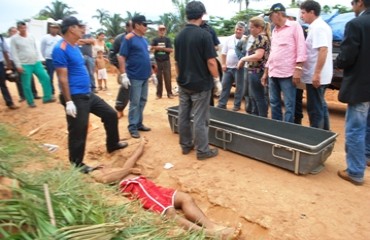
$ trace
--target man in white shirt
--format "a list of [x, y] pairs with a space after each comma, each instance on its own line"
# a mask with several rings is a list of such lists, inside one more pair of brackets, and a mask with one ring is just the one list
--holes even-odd
[[49, 27], [49, 31], [50, 33], [44, 36], [41, 42], [41, 52], [44, 59], [45, 57], [45, 63], [47, 72], [49, 76], [51, 85], [52, 93], [54, 96], [55, 92], [53, 81], [53, 78], [55, 70], [52, 60], [52, 53], [53, 49], [57, 42], [61, 40], [63, 38], [59, 35], [59, 24], [55, 23], [51, 23]]
[[226, 109], [227, 103], [230, 95], [230, 91], [233, 83], [235, 82], [236, 88], [234, 98], [234, 104], [233, 111], [239, 111], [244, 93], [243, 92], [244, 72], [244, 68], [238, 69], [237, 67], [239, 60], [236, 54], [235, 49], [236, 45], [241, 39], [245, 31], [245, 23], [240, 21], [235, 26], [234, 34], [228, 37], [223, 46], [221, 53], [221, 64], [223, 72], [224, 72], [222, 80], [222, 91], [217, 107], [220, 108]]
[[321, 7], [319, 3], [315, 1], [305, 1], [300, 6], [302, 19], [309, 24], [308, 33], [306, 40], [307, 54], [307, 59], [303, 66], [302, 82], [306, 84], [307, 100], [307, 110], [311, 127], [319, 128], [327, 130], [330, 129], [328, 108], [324, 96], [327, 85], [331, 83], [333, 72], [332, 47], [332, 31], [328, 24], [324, 22], [320, 16]]

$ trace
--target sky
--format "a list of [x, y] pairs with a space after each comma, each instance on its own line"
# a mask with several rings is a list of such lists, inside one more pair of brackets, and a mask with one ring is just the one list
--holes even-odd
[[[126, 17], [126, 11], [133, 12], [139, 12], [151, 20], [158, 20], [160, 15], [170, 12], [176, 12], [171, 0], [97, 0], [93, 1], [87, 0], [60, 0], [79, 13], [75, 16], [81, 20], [88, 23], [93, 29], [97, 29], [99, 26], [97, 19], [91, 17], [96, 14], [96, 9], [106, 9], [112, 16], [114, 13], [118, 13], [125, 17]], [[8, 28], [15, 25], [16, 21], [31, 18], [36, 15], [47, 6], [51, 6], [52, 0], [9, 0], [7, 1], [2, 1], [0, 13], [0, 33], [6, 32]], [[227, 18], [234, 16], [239, 10], [239, 4], [233, 3], [229, 3], [229, 0], [201, 0], [205, 5], [207, 12], [210, 16], [217, 16]], [[254, 9], [268, 9], [273, 4], [277, 2], [281, 2], [287, 7], [292, 0], [250, 0], [249, 8]], [[321, 5], [328, 5], [339, 4], [350, 7], [350, 0], [323, 0], [319, 1]], [[242, 5], [242, 9], [244, 9], [244, 5]]]

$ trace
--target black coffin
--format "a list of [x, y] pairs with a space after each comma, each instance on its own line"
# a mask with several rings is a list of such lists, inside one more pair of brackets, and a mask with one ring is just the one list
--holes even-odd
[[[260, 117], [252, 115], [229, 111], [220, 108], [210, 107], [209, 140], [210, 144], [220, 147], [227, 150], [277, 166], [292, 171], [296, 174], [306, 174], [317, 171], [322, 169], [322, 165], [330, 155], [333, 149], [337, 134], [333, 132], [323, 130]], [[172, 132], [178, 133], [178, 105], [167, 109], [168, 118]]]

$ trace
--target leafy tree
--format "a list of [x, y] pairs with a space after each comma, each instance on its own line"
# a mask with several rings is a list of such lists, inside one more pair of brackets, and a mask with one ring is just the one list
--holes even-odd
[[246, 10], [247, 9], [248, 9], [250, 1], [248, 0], [229, 0], [229, 4], [230, 2], [239, 3], [240, 4], [239, 11], [241, 11], [242, 2], [245, 1]]
[[96, 9], [97, 15], [92, 16], [92, 18], [96, 18], [99, 22], [102, 25], [105, 20], [110, 17], [110, 15], [108, 11], [103, 9], [98, 9], [97, 10]]
[[114, 37], [123, 32], [124, 20], [124, 18], [119, 14], [113, 14], [113, 16], [108, 16], [102, 24], [106, 29], [105, 34], [108, 36]]
[[174, 25], [173, 30], [174, 32], [178, 32], [185, 26], [187, 22], [185, 9], [187, 4], [191, 1], [189, 0], [184, 0], [186, 1], [178, 0], [172, 0], [172, 2], [175, 7], [177, 11], [177, 14], [174, 14]]
[[159, 16], [159, 20], [154, 22], [159, 25], [161, 24], [165, 26], [167, 30], [167, 34], [169, 38], [173, 39], [176, 34], [177, 34], [176, 29], [177, 16], [176, 16], [172, 13], [164, 13], [163, 15]]
[[78, 13], [75, 11], [70, 7], [66, 4], [58, 0], [55, 0], [55, 1], [51, 3], [51, 6], [47, 6], [39, 12], [39, 17], [42, 17], [51, 18], [55, 20], [63, 19], [64, 17], [76, 14]]

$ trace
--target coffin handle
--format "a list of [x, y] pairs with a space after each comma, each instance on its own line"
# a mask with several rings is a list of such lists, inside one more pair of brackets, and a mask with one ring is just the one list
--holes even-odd
[[216, 129], [215, 132], [215, 137], [216, 139], [221, 141], [223, 145], [223, 149], [226, 150], [227, 150], [226, 145], [226, 143], [231, 143], [232, 141], [232, 133], [224, 130], [222, 129]]
[[[291, 161], [290, 162], [294, 161], [295, 157], [295, 151], [293, 149], [289, 148], [279, 145], [276, 144], [272, 146], [272, 155], [277, 158], [287, 161]], [[290, 158], [284, 157], [286, 156], [281, 156], [277, 154], [277, 150], [275, 149], [283, 149], [289, 152], [291, 152], [291, 156]]]

